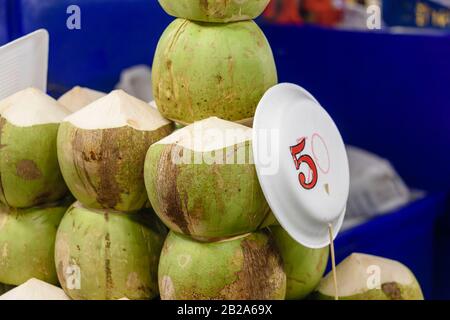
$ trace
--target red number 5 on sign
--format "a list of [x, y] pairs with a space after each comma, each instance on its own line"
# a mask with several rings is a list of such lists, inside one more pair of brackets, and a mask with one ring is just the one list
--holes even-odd
[[309, 190], [313, 189], [316, 185], [318, 180], [318, 172], [317, 167], [312, 157], [306, 154], [302, 154], [306, 146], [306, 138], [302, 138], [298, 144], [290, 147], [290, 151], [294, 161], [297, 172], [303, 163], [307, 165], [310, 171], [310, 176], [308, 182], [304, 172], [299, 173], [298, 177], [300, 184], [304, 189]]

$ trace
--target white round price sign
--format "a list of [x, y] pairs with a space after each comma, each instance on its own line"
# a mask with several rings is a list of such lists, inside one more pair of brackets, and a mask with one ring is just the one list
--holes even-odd
[[311, 248], [321, 248], [330, 244], [329, 227], [333, 228], [335, 237], [341, 227], [344, 218], [349, 191], [349, 168], [345, 146], [341, 136], [333, 120], [310, 93], [296, 85], [284, 83], [269, 89], [259, 103], [254, 120], [253, 143], [253, 152], [259, 180], [267, 200], [278, 221], [289, 234], [300, 243]]

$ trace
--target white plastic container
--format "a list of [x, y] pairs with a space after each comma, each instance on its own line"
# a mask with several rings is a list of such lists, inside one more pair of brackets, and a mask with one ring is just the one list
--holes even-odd
[[0, 47], [0, 100], [29, 87], [34, 87], [46, 93], [47, 85], [48, 59], [49, 45], [49, 35], [46, 30], [41, 29]]

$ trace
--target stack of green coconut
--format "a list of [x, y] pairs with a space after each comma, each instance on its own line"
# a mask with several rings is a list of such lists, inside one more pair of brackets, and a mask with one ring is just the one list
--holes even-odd
[[252, 142], [252, 129], [235, 123], [215, 118], [208, 118], [179, 130], [151, 146], [146, 158], [144, 175], [149, 198], [156, 213], [171, 230], [163, 248], [159, 265], [159, 288], [162, 299], [248, 299], [252, 300], [269, 299], [280, 299], [289, 298], [304, 298], [316, 287], [322, 276], [328, 260], [328, 249], [314, 250], [305, 248], [293, 241], [281, 227], [273, 226], [269, 229], [264, 229], [273, 218], [260, 186], [251, 154]]
[[173, 124], [164, 118], [146, 103], [118, 90], [95, 101], [64, 119], [60, 126], [57, 139], [59, 164], [68, 187], [78, 201], [71, 206], [63, 218], [56, 237], [55, 260], [59, 280], [66, 293], [73, 299], [149, 299], [158, 296], [157, 277], [158, 261], [166, 230], [148, 206], [143, 174], [145, 156], [149, 146], [173, 131]]
[[260, 15], [268, 4], [269, 0], [236, 1], [160, 0], [161, 7], [177, 18], [166, 30], [159, 41], [153, 64], [153, 90], [157, 106], [163, 115], [181, 124], [193, 123], [151, 146], [148, 152], [145, 167], [145, 180], [151, 205], [161, 219], [172, 231], [167, 237], [161, 256], [159, 267], [159, 284], [161, 299], [285, 299], [287, 290], [287, 298], [303, 298], [315, 288], [323, 275], [328, 259], [328, 250], [309, 250], [295, 243], [280, 226], [274, 226], [269, 230], [265, 228], [274, 220], [259, 184], [252, 158], [252, 129], [241, 125], [251, 123], [258, 103], [265, 91], [277, 83], [277, 73], [271, 49], [263, 33], [252, 19]]
[[12, 286], [20, 285], [31, 278], [37, 278], [52, 284], [58, 283], [53, 256], [56, 231], [70, 200], [64, 200], [68, 192], [59, 169], [56, 147], [56, 142], [59, 123], [70, 113], [56, 101], [39, 90], [31, 88], [19, 92], [0, 102], [0, 248], [0, 282]]
[[[154, 94], [159, 111], [122, 91], [114, 91], [107, 95], [84, 88], [74, 88], [57, 102], [36, 89], [27, 89], [0, 102], [0, 280], [0, 290], [23, 284], [8, 294], [13, 299], [45, 282], [61, 286], [71, 299], [152, 299], [160, 295], [162, 299], [302, 299], [316, 291], [314, 298], [333, 299], [334, 287], [330, 274], [321, 281], [328, 261], [328, 249], [308, 249], [294, 241], [277, 223], [260, 188], [252, 156], [252, 129], [241, 124], [250, 123], [258, 103], [264, 92], [278, 81], [271, 49], [264, 35], [252, 20], [262, 12], [270, 0], [159, 0], [167, 12], [178, 17], [165, 31], [156, 50], [153, 68]], [[350, 257], [338, 267], [339, 296], [350, 299], [419, 299], [423, 297], [414, 275], [403, 265], [387, 259], [357, 254]], [[367, 274], [375, 265], [380, 276], [368, 287]], [[45, 285], [43, 290], [55, 298], [67, 296]], [[68, 208], [68, 188], [77, 201]], [[167, 118], [186, 126], [174, 132], [175, 125]]]
[[[277, 73], [271, 49], [263, 33], [251, 19], [257, 17], [268, 4], [268, 0], [220, 1], [215, 0], [158, 0], [166, 12], [178, 18], [166, 30], [159, 41], [153, 64], [153, 91], [159, 111], [166, 117], [181, 124], [190, 124], [151, 146], [146, 157], [144, 176], [149, 198], [156, 213], [171, 231], [166, 240], [160, 257], [158, 277], [161, 299], [303, 299], [317, 289], [316, 298], [323, 299], [333, 297], [330, 275], [319, 285], [328, 261], [328, 249], [309, 249], [297, 243], [276, 223], [259, 185], [252, 157], [252, 130], [240, 124], [251, 124], [257, 104], [266, 90], [277, 83]], [[392, 298], [417, 299], [422, 297], [420, 288], [411, 272], [401, 264], [376, 257], [362, 258], [356, 254], [338, 270], [344, 280], [345, 298]], [[360, 260], [378, 265], [385, 271], [382, 281], [391, 281], [368, 291], [362, 275], [352, 283], [350, 274], [361, 265]]]

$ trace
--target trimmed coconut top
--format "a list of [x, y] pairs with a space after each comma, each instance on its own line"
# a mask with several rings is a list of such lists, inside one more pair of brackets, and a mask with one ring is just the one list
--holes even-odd
[[174, 144], [196, 152], [207, 152], [221, 149], [252, 140], [252, 129], [248, 127], [232, 122], [223, 120], [215, 117], [196, 122], [177, 131], [156, 143], [157, 144]]
[[0, 300], [70, 300], [70, 298], [66, 295], [62, 289], [39, 280], [35, 279], [30, 279], [22, 285], [15, 288], [0, 296]]
[[76, 127], [88, 130], [118, 128], [128, 126], [137, 130], [148, 131], [153, 131], [162, 127], [170, 123], [167, 119], [163, 118], [161, 114], [147, 103], [132, 96], [121, 90], [115, 90], [106, 96], [97, 100], [75, 113], [64, 119], [65, 122], [69, 122]]
[[8, 97], [0, 102], [0, 115], [15, 126], [24, 127], [46, 124], [59, 123], [70, 113], [54, 99], [36, 88], [29, 88], [18, 92]]
[[76, 86], [59, 98], [58, 102], [64, 106], [72, 113], [76, 112], [93, 102], [107, 95], [105, 93], [87, 88]]
[[[416, 281], [415, 277], [407, 267], [397, 261], [365, 254], [354, 253], [338, 265], [336, 270], [337, 274], [339, 297], [348, 297], [364, 293], [376, 287], [377, 283], [371, 280], [376, 280], [378, 275], [380, 281], [378, 285], [389, 283], [397, 283], [403, 285], [410, 285]], [[329, 296], [334, 296], [335, 292], [334, 283], [332, 272], [330, 272], [321, 282], [318, 288], [319, 293]]]

